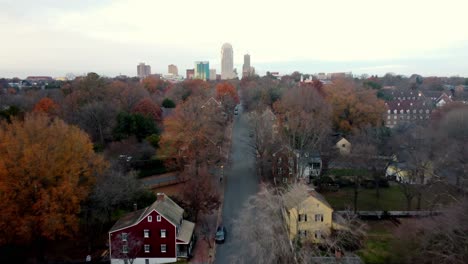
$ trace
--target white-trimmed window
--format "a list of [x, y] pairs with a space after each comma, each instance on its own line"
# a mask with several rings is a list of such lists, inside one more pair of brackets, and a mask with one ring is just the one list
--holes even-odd
[[322, 238], [321, 232], [319, 231], [315, 231], [315, 234], [314, 235], [316, 239], [318, 239]]
[[121, 233], [122, 242], [123, 241], [127, 241], [128, 235], [128, 233]]
[[161, 222], [161, 216], [159, 215], [157, 215], [157, 222]]
[[147, 229], [145, 229], [144, 232], [144, 238], [149, 238], [150, 236], [150, 231]]
[[152, 222], [152, 216], [150, 216], [152, 215], [148, 216], [147, 220], [148, 218], [148, 222]]
[[145, 259], [145, 264], [149, 264], [149, 259]]
[[161, 244], [161, 253], [166, 253], [166, 244]]
[[160, 237], [162, 238], [166, 238], [166, 230], [165, 229], [161, 229], [160, 232]]
[[150, 251], [150, 245], [145, 244], [144, 247], [144, 251], [145, 253], [149, 253]]
[[323, 214], [316, 214], [315, 217], [315, 221], [318, 222], [323, 222]]
[[122, 253], [127, 254], [128, 252], [128, 245], [123, 245], [122, 249]]

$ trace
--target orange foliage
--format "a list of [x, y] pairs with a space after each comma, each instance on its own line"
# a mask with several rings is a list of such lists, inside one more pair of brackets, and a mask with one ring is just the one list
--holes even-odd
[[386, 110], [384, 102], [376, 97], [376, 91], [362, 88], [358, 88], [349, 80], [336, 80], [333, 84], [329, 85], [325, 88], [327, 95], [326, 100], [332, 105], [333, 111], [333, 123], [336, 130], [347, 133], [352, 131], [354, 129], [359, 129], [368, 125], [377, 126], [381, 125], [383, 116]]
[[134, 114], [135, 113], [139, 113], [143, 115], [151, 117], [154, 121], [158, 122], [161, 121], [162, 117], [162, 112], [161, 108], [157, 105], [149, 98], [144, 98], [138, 102], [133, 109]]
[[36, 104], [33, 110], [33, 112], [37, 112], [44, 113], [51, 115], [51, 114], [55, 114], [59, 107], [53, 100], [47, 97], [44, 97]]
[[239, 102], [239, 98], [236, 89], [232, 84], [227, 82], [224, 82], [217, 85], [216, 86], [216, 98], [222, 102], [226, 100], [225, 99], [226, 96], [231, 98], [237, 105]]
[[92, 144], [87, 134], [83, 132], [77, 127], [68, 125], [60, 119], [51, 119], [43, 114], [28, 114], [23, 121], [13, 120], [11, 124], [0, 123], [0, 209], [2, 213], [0, 220], [0, 244], [7, 243], [27, 243], [39, 238], [52, 240], [73, 235], [78, 231], [79, 221], [80, 204], [87, 196], [94, 182], [96, 174], [102, 172], [106, 165], [102, 158], [94, 153]]

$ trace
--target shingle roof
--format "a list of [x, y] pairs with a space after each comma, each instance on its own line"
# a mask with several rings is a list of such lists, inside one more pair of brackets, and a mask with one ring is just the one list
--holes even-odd
[[179, 232], [177, 239], [178, 239], [184, 242], [189, 243], [193, 234], [195, 224], [189, 221], [185, 220], [183, 220]]
[[165, 194], [163, 194], [165, 198], [156, 200], [152, 205], [141, 210], [129, 213], [118, 220], [111, 229], [110, 232], [127, 227], [128, 227], [137, 223], [143, 218], [151, 212], [155, 210], [173, 224], [178, 225], [183, 217], [184, 209], [179, 206]]
[[[313, 189], [307, 189], [309, 196], [300, 195], [296, 195], [302, 191], [297, 191], [297, 192], [293, 190], [290, 191], [284, 195], [284, 203], [285, 207], [289, 210], [296, 207], [300, 206], [303, 202], [312, 197], [321, 202], [326, 206], [332, 209], [331, 205], [330, 205], [324, 197]], [[301, 188], [303, 187], [299, 187], [297, 188]]]

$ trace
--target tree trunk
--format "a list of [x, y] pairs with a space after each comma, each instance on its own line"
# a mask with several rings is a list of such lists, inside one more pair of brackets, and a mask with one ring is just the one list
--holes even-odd
[[354, 187], [354, 200], [353, 198], [354, 206], [354, 213], [357, 213], [358, 196], [359, 190], [359, 183], [357, 182], [355, 182]]
[[417, 197], [417, 210], [421, 210], [421, 206], [422, 194], [421, 192], [418, 192]]

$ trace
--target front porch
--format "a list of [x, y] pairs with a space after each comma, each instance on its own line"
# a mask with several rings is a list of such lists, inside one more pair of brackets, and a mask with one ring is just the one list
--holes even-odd
[[183, 219], [182, 224], [177, 238], [176, 247], [177, 258], [190, 258], [192, 255], [192, 250], [195, 243], [194, 228], [194, 223], [184, 220]]

